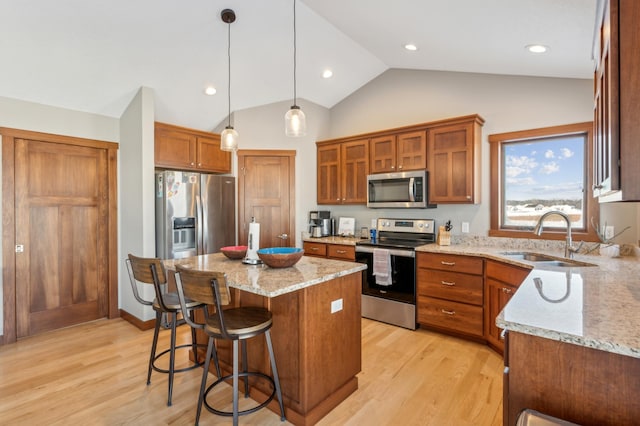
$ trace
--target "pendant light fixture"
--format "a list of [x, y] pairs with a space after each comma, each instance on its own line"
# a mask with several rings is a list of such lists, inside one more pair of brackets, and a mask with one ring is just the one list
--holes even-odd
[[297, 67], [296, 58], [296, 0], [293, 0], [293, 29], [294, 41], [293, 45], [294, 61], [293, 73], [294, 93], [293, 104], [285, 115], [285, 133], [287, 136], [294, 137], [304, 136], [306, 133], [306, 119], [304, 113], [296, 103], [296, 69]]
[[231, 62], [230, 47], [231, 43], [230, 38], [230, 25], [237, 19], [234, 11], [230, 9], [224, 9], [221, 13], [221, 17], [222, 21], [228, 24], [228, 103], [228, 123], [221, 135], [221, 150], [226, 151], [233, 151], [237, 149], [238, 143], [238, 134], [231, 124], [231, 107], [230, 109], [231, 97], [230, 93], [231, 87]]

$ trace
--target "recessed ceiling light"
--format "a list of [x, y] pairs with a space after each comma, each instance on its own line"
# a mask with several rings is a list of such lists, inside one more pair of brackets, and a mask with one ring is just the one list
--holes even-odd
[[216, 90], [215, 87], [211, 86], [207, 86], [209, 87], [206, 87], [205, 91], [204, 91], [206, 95], [211, 95], [209, 96], [216, 94]]
[[323, 71], [322, 76], [323, 78], [327, 79], [332, 77], [333, 76], [333, 72], [329, 69], [327, 69]]
[[533, 45], [528, 45], [524, 47], [530, 52], [533, 53], [545, 53], [548, 49], [548, 47], [543, 45], [537, 44], [531, 44]]
[[404, 47], [407, 50], [412, 51], [416, 51], [418, 49], [416, 45], [412, 44], [405, 44]]

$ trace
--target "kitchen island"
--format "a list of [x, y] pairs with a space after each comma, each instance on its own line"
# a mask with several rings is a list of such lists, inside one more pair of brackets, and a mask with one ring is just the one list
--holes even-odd
[[[170, 271], [178, 264], [201, 270], [220, 271], [226, 274], [232, 297], [231, 306], [260, 306], [268, 308], [273, 314], [272, 340], [280, 379], [287, 420], [296, 425], [313, 425], [358, 388], [357, 374], [361, 371], [361, 272], [367, 268], [364, 264], [304, 256], [294, 267], [276, 269], [261, 265], [245, 265], [239, 260], [230, 260], [220, 253], [180, 259], [163, 261]], [[249, 369], [270, 373], [268, 356], [264, 339], [253, 339], [247, 344]], [[218, 352], [222, 369], [228, 374], [231, 370], [231, 345], [219, 341]], [[251, 384], [251, 398], [261, 402], [271, 393], [269, 385], [259, 381]], [[275, 399], [269, 406], [272, 411], [280, 413]], [[206, 337], [202, 334], [198, 336], [199, 343], [206, 343]]]
[[479, 245], [425, 246], [418, 251], [476, 256], [515, 265], [533, 267], [495, 321], [498, 326], [506, 330], [503, 414], [504, 425], [513, 425], [522, 409], [529, 408], [582, 425], [616, 425], [637, 424], [640, 414], [640, 264], [639, 255], [613, 258], [595, 255], [576, 255], [575, 260], [587, 263], [593, 266], [562, 267], [511, 258], [504, 253], [523, 251], [550, 254], [562, 259], [561, 250], [542, 247], [514, 246], [497, 243], [493, 245]]

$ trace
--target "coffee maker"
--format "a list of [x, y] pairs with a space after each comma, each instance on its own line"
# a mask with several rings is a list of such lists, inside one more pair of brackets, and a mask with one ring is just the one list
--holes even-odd
[[332, 234], [331, 224], [330, 211], [309, 211], [309, 232], [312, 236], [317, 237], [328, 236]]

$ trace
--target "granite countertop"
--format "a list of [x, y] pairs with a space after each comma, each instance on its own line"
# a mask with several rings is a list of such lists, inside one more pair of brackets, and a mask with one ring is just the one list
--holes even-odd
[[165, 267], [170, 270], [175, 269], [175, 263], [203, 270], [226, 272], [228, 285], [233, 288], [268, 297], [274, 297], [334, 279], [338, 277], [349, 275], [366, 269], [366, 265], [358, 263], [307, 256], [303, 256], [294, 266], [286, 268], [272, 268], [265, 265], [250, 265], [244, 264], [239, 260], [232, 260], [227, 258], [221, 253], [217, 253], [172, 260], [163, 260]]
[[447, 246], [429, 245], [420, 247], [416, 251], [469, 255], [498, 260], [506, 263], [533, 268], [496, 320], [498, 326], [505, 329], [575, 344], [633, 357], [640, 358], [640, 261], [638, 257], [626, 256], [615, 258], [597, 255], [575, 255], [574, 260], [588, 263], [595, 266], [567, 267], [557, 267], [505, 257], [504, 252], [522, 251], [542, 253], [562, 259], [563, 253], [561, 246], [536, 248], [492, 245], [464, 244]]
[[351, 236], [328, 236], [326, 237], [304, 237], [302, 240], [306, 242], [324, 243], [333, 244], [350, 245], [355, 246], [357, 242], [362, 239]]

